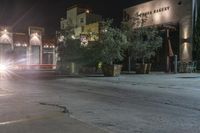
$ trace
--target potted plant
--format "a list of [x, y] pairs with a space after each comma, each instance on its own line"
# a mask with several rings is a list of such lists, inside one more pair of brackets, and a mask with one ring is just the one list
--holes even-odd
[[159, 30], [153, 27], [143, 27], [136, 29], [132, 29], [127, 32], [127, 35], [129, 47], [128, 46], [129, 51], [129, 55], [133, 58], [138, 62], [136, 66], [136, 73], [143, 74], [149, 73], [151, 69], [151, 64], [149, 61], [148, 63], [145, 61], [149, 60], [148, 61], [156, 54], [156, 50], [162, 46], [162, 38], [159, 33]]
[[105, 76], [119, 76], [121, 72], [122, 66], [121, 64], [115, 64], [123, 60], [124, 56], [124, 51], [126, 48], [127, 40], [125, 35], [121, 30], [117, 28], [114, 28], [110, 25], [112, 24], [112, 20], [108, 20], [103, 22], [102, 23], [102, 30], [99, 41], [97, 45], [97, 51], [96, 56], [99, 61], [103, 63], [102, 68], [102, 70]]

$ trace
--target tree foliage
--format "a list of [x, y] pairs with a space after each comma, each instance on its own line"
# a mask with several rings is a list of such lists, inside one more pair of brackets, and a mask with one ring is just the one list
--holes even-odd
[[114, 28], [110, 25], [112, 24], [112, 20], [107, 20], [102, 23], [102, 31], [99, 42], [98, 46], [99, 58], [97, 58], [103, 62], [103, 63], [108, 64], [112, 64], [116, 61], [119, 61], [123, 60], [124, 56], [124, 51], [126, 48], [127, 40], [125, 35], [121, 30], [117, 28]]
[[60, 32], [60, 36], [63, 36], [63, 40], [58, 44], [57, 52], [58, 52], [59, 59], [58, 63], [59, 65], [59, 69], [61, 70], [65, 69], [66, 65], [73, 62], [74, 63], [81, 63], [83, 56], [82, 48], [79, 40], [74, 39], [73, 37], [75, 33], [74, 32], [74, 26], [70, 23], [68, 23], [68, 25], [65, 29]]
[[137, 60], [142, 60], [143, 64], [145, 59], [150, 59], [151, 57], [156, 55], [156, 50], [162, 46], [162, 38], [159, 33], [159, 30], [153, 27], [143, 27], [136, 29], [132, 29], [128, 24], [124, 23], [122, 28], [127, 37], [128, 42], [128, 46], [129, 56]]

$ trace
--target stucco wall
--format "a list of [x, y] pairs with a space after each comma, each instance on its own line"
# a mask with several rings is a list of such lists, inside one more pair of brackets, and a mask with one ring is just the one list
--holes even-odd
[[162, 25], [167, 24], [175, 23], [176, 25], [178, 22], [180, 29], [179, 33], [180, 35], [180, 40], [178, 45], [180, 46], [180, 52], [179, 56], [181, 61], [188, 62], [192, 60], [192, 47], [193, 21], [193, 2], [196, 0], [154, 0], [149, 2], [148, 2], [131, 7], [124, 10], [124, 20], [128, 20], [130, 24], [131, 24], [133, 28], [138, 28], [142, 26]]

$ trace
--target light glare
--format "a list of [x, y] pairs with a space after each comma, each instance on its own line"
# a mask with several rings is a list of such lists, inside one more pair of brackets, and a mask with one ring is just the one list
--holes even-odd
[[7, 70], [7, 66], [3, 64], [0, 64], [0, 73], [6, 73]]

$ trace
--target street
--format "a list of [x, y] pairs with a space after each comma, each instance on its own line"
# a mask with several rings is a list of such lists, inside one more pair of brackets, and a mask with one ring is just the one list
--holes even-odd
[[0, 129], [1, 133], [25, 133], [29, 132], [38, 133], [42, 133], [46, 132], [51, 133], [80, 133], [151, 133], [200, 133], [200, 74], [171, 74], [153, 73], [155, 74], [145, 75], [128, 74], [113, 78], [100, 76], [80, 77], [71, 77], [56, 79], [50, 79], [46, 80], [42, 79], [27, 79], [25, 78], [0, 80]]

